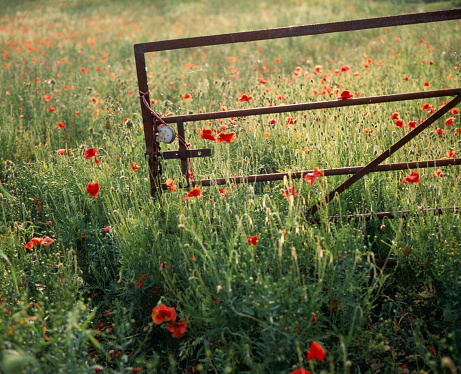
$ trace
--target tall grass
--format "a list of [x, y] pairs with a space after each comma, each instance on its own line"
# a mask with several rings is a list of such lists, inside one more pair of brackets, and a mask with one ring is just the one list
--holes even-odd
[[[56, 2], [3, 2], [0, 24], [1, 65], [0, 74], [0, 180], [0, 263], [0, 371], [8, 372], [275, 372], [288, 373], [298, 368], [319, 372], [453, 372], [461, 367], [460, 289], [460, 247], [459, 213], [418, 216], [419, 208], [460, 206], [460, 167], [443, 167], [441, 176], [434, 176], [435, 168], [419, 169], [420, 183], [401, 183], [410, 171], [371, 173], [319, 211], [320, 225], [307, 222], [305, 212], [348, 176], [322, 177], [313, 184], [288, 178], [279, 182], [203, 187], [200, 197], [184, 200], [188, 190], [168, 191], [151, 200], [132, 46], [140, 42], [439, 9], [454, 5], [448, 2], [433, 4], [352, 1], [346, 4], [302, 2], [155, 2]], [[360, 97], [458, 86], [459, 21], [157, 53], [146, 55], [152, 108], [161, 116], [335, 99], [345, 89]], [[187, 141], [195, 148], [211, 148], [213, 157], [192, 160], [195, 179], [364, 165], [408, 132], [408, 122], [429, 118], [425, 102], [437, 109], [448, 101], [444, 98], [185, 124]], [[460, 153], [459, 114], [449, 113], [385, 162], [406, 162], [447, 157], [448, 150]], [[165, 324], [154, 324], [152, 310], [163, 303], [188, 324], [184, 336], [175, 339]], [[327, 221], [329, 215], [402, 210], [414, 212], [405, 218], [365, 221]], [[236, 133], [235, 142], [217, 144], [199, 136], [204, 128]], [[178, 160], [162, 161], [163, 177], [182, 181]], [[325, 361], [307, 360], [306, 355], [314, 340], [326, 350]], [[55, 243], [24, 248], [33, 237], [51, 237]], [[377, 267], [374, 259], [397, 259], [397, 267]], [[85, 191], [89, 182], [100, 183], [97, 198]], [[394, 111], [405, 121], [405, 128], [395, 127]], [[288, 199], [282, 194], [293, 186], [299, 195]], [[97, 147], [97, 157], [86, 159], [83, 152]], [[248, 104], [237, 101], [243, 93], [253, 98]], [[454, 126], [444, 125], [446, 118], [454, 117]], [[161, 148], [175, 151], [177, 142]], [[352, 70], [339, 72], [347, 64]], [[257, 236], [256, 246], [248, 238]]]

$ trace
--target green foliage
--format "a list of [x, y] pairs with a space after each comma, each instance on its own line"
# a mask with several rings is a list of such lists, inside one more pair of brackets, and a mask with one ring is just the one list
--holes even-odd
[[[323, 176], [312, 186], [303, 179], [204, 187], [200, 196], [184, 200], [188, 190], [166, 191], [156, 199], [149, 198], [149, 176], [134, 68], [133, 43], [402, 13], [447, 8], [452, 2], [426, 4], [352, 1], [346, 4], [285, 1], [235, 2], [111, 2], [110, 8], [104, 1], [3, 2], [0, 15], [0, 119], [0, 317], [0, 372], [76, 372], [198, 372], [287, 373], [302, 366], [312, 372], [440, 372], [461, 365], [461, 280], [459, 212], [437, 216], [416, 214], [420, 208], [460, 206], [460, 166], [445, 167], [437, 178], [432, 168], [419, 169], [420, 183], [400, 183], [410, 171], [371, 173], [319, 211], [320, 224], [309, 223], [305, 212], [349, 176]], [[438, 23], [146, 54], [152, 108], [162, 116], [335, 99], [343, 89], [362, 97], [458, 86], [459, 22]], [[431, 114], [421, 110], [424, 100], [186, 124], [186, 140], [195, 148], [211, 148], [213, 157], [192, 160], [194, 179], [213, 178], [365, 165], [408, 132], [408, 122], [426, 119]], [[389, 158], [386, 163], [443, 158], [449, 149], [460, 153], [459, 114], [449, 114]], [[328, 222], [327, 216], [405, 210], [412, 213], [406, 218]], [[217, 144], [199, 136], [202, 129], [236, 133], [235, 142]], [[153, 323], [153, 308], [162, 304], [176, 310], [177, 322]], [[178, 160], [163, 160], [163, 179], [182, 180]], [[325, 361], [307, 361], [306, 353], [314, 340], [326, 350]], [[188, 323], [183, 337], [173, 338], [171, 329], [180, 328], [180, 321]], [[89, 182], [100, 183], [97, 198], [86, 191]], [[399, 129], [390, 117], [396, 111], [407, 125]], [[397, 259], [397, 266], [378, 266], [376, 260]], [[32, 238], [53, 238], [53, 244], [41, 241], [27, 249]], [[445, 98], [426, 100], [436, 109], [446, 103]], [[97, 156], [85, 159], [85, 150], [96, 148]], [[237, 101], [243, 93], [253, 98], [248, 104]], [[455, 116], [455, 126], [444, 126], [444, 120]], [[300, 196], [284, 197], [291, 186]], [[176, 150], [175, 143], [161, 146], [163, 151]], [[258, 237], [257, 246], [249, 243], [250, 235]], [[339, 72], [347, 64], [352, 71]]]

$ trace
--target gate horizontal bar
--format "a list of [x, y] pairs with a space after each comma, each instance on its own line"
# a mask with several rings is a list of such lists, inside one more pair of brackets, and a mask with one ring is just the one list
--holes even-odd
[[[389, 219], [406, 217], [413, 214], [417, 215], [421, 214], [425, 215], [431, 213], [435, 215], [440, 215], [444, 213], [451, 212], [455, 212], [460, 211], [461, 207], [456, 206], [454, 207], [442, 208], [424, 209], [420, 209], [417, 211], [407, 211], [385, 212], [349, 215], [341, 216], [332, 216], [328, 217], [328, 221], [351, 220], [358, 219], [367, 221], [376, 218], [378, 219], [389, 218]], [[320, 218], [314, 218], [306, 220], [307, 222], [314, 223], [318, 223], [323, 220]]]
[[329, 23], [286, 27], [245, 32], [214, 35], [168, 40], [135, 44], [134, 49], [136, 54], [143, 53], [214, 45], [223, 44], [229, 44], [253, 41], [312, 35], [377, 28], [399, 26], [413, 24], [435, 22], [453, 20], [461, 18], [461, 9], [454, 9], [441, 11], [392, 16], [363, 19]]
[[[185, 150], [185, 157], [187, 158], [208, 157], [212, 155], [211, 150], [212, 149], [206, 148], [204, 149], [197, 149]], [[180, 158], [180, 151], [167, 151], [160, 153], [164, 160], [165, 159], [173, 159]]]
[[461, 88], [425, 91], [377, 96], [350, 99], [342, 100], [314, 102], [297, 104], [275, 106], [246, 109], [226, 111], [201, 113], [168, 117], [161, 117], [165, 123], [175, 123], [179, 121], [188, 122], [236, 117], [252, 116], [259, 115], [320, 109], [372, 104], [401, 101], [432, 98], [439, 97], [453, 96], [461, 94]]
[[[230, 183], [246, 183], [272, 181], [283, 180], [284, 178], [293, 179], [299, 179], [304, 177], [308, 173], [312, 172], [312, 170], [305, 171], [301, 171], [285, 173], [277, 173], [234, 177], [228, 178], [206, 179], [203, 180], [191, 181], [192, 186], [200, 185], [200, 186], [223, 185]], [[450, 165], [461, 165], [461, 158], [452, 158], [450, 159], [441, 159], [421, 161], [378, 165], [372, 172], [379, 172], [397, 170], [402, 170], [418, 168], [439, 167]], [[329, 169], [322, 169], [323, 175], [325, 176], [354, 174], [362, 169], [364, 166], [355, 166], [353, 167], [348, 167]], [[162, 189], [166, 189], [170, 188], [166, 184], [162, 184]]]

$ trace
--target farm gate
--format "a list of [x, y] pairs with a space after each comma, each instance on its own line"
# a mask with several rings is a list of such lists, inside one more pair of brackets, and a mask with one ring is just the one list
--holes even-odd
[[[189, 149], [185, 139], [184, 123], [189, 122], [280, 113], [381, 103], [454, 96], [454, 98], [365, 166], [347, 167], [322, 170], [324, 176], [339, 175], [353, 175], [344, 182], [326, 195], [325, 199], [312, 206], [307, 213], [307, 217], [311, 219], [321, 204], [326, 204], [370, 172], [377, 172], [452, 165], [461, 165], [461, 158], [440, 159], [400, 163], [382, 164], [382, 162], [422, 132], [461, 102], [461, 88], [425, 91], [369, 97], [353, 98], [345, 100], [325, 101], [214, 112], [202, 113], [165, 117], [161, 117], [150, 108], [149, 91], [147, 80], [145, 53], [235, 43], [341, 32], [452, 20], [461, 19], [461, 9], [383, 17], [339, 22], [289, 27], [216, 35], [135, 44], [134, 48], [144, 130], [146, 149], [150, 171], [151, 196], [155, 197], [163, 189], [169, 188], [166, 184], [161, 182], [161, 170], [160, 159], [180, 159], [182, 172], [185, 183], [181, 183], [179, 187], [221, 185], [228, 183], [247, 183], [282, 180], [286, 177], [294, 179], [303, 177], [312, 170], [284, 173], [276, 173], [201, 180], [189, 180], [188, 162], [191, 158], [211, 156], [211, 149]], [[358, 217], [365, 219], [389, 217], [408, 214], [409, 212], [383, 212], [370, 214], [345, 216], [348, 218]], [[171, 142], [178, 138], [178, 151], [161, 152], [160, 142]], [[441, 213], [445, 211], [457, 211], [458, 207], [422, 210], [421, 213]], [[168, 124], [176, 123], [177, 130], [172, 129]]]

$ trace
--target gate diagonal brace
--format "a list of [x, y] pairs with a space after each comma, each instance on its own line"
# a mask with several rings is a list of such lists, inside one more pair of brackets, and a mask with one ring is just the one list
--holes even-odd
[[340, 194], [374, 169], [386, 159], [414, 138], [449, 111], [461, 102], [461, 95], [458, 95], [447, 104], [434, 113], [425, 121], [402, 138], [360, 170], [342, 184], [328, 194], [323, 201], [321, 201], [309, 209], [306, 214], [306, 218], [316, 213], [321, 205], [328, 204], [335, 196]]

